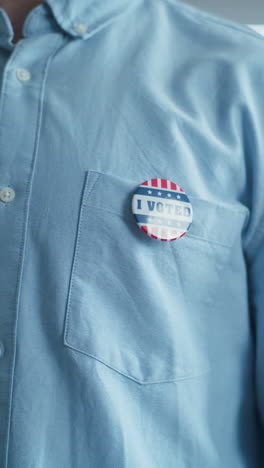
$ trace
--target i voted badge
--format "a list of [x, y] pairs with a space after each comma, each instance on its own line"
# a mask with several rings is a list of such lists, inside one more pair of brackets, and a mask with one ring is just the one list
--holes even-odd
[[168, 241], [175, 240], [185, 235], [189, 228], [192, 222], [193, 212], [191, 202], [183, 189], [175, 183], [166, 179], [154, 178], [140, 183], [132, 197], [132, 210], [139, 228], [151, 237], [157, 239], [164, 241]]

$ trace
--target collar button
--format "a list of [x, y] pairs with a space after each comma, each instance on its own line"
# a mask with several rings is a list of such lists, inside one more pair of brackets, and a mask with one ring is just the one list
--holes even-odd
[[73, 31], [79, 35], [83, 36], [87, 31], [87, 26], [85, 24], [79, 23], [81, 24], [75, 24], [73, 27]]

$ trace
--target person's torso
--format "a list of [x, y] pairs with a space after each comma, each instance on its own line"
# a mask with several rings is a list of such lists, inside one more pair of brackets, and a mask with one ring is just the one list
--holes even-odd
[[[4, 268], [0, 284], [2, 309], [0, 314], [1, 328], [6, 350], [0, 363], [0, 454], [0, 468], [260, 468], [259, 431], [254, 398], [254, 358], [247, 292], [247, 276], [241, 241], [241, 233], [248, 217], [244, 197], [247, 180], [239, 116], [246, 97], [239, 86], [241, 73], [248, 73], [242, 56], [258, 37], [242, 28], [237, 30], [196, 17], [191, 8], [164, 1], [136, 1], [87, 39], [69, 37], [53, 26], [29, 37], [18, 44], [10, 57], [5, 49], [1, 49], [0, 160], [0, 186], [12, 186], [16, 194], [13, 202], [0, 204], [0, 250]], [[173, 180], [185, 190], [193, 206], [193, 222], [186, 235], [174, 241], [164, 242], [149, 237], [137, 227], [131, 208], [131, 198], [138, 185], [152, 178]], [[16, 75], [17, 67], [30, 70], [30, 80], [19, 81]], [[31, 15], [31, 24], [38, 19]]]

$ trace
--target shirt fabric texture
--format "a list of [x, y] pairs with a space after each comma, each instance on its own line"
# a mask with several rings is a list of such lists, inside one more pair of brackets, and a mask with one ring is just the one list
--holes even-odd
[[[264, 258], [264, 38], [248, 27], [215, 16], [176, 0], [47, 0], [30, 11], [23, 26], [23, 39], [13, 45], [13, 29], [6, 12], [0, 8], [0, 189], [11, 187], [16, 194], [12, 202], [0, 200], [0, 468], [263, 468], [264, 382], [264, 292], [263, 288]], [[131, 210], [131, 198], [138, 185], [152, 177], [172, 180], [185, 190], [193, 206], [193, 222], [187, 234], [176, 241], [164, 242], [149, 237], [138, 228]]]

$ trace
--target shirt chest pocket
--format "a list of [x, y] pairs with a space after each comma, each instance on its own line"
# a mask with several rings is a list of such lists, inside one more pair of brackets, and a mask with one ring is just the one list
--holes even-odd
[[212, 291], [216, 291], [224, 267], [228, 267], [228, 261], [242, 221], [240, 212], [203, 200], [190, 197], [193, 208], [193, 222], [187, 234], [178, 240], [165, 242], [151, 238], [138, 228], [131, 210], [131, 198], [136, 187], [140, 183], [109, 174], [88, 170], [85, 174], [72, 267], [70, 275], [64, 331], [64, 344], [96, 360], [117, 372], [141, 384], [150, 384], [174, 381], [195, 376], [205, 372], [211, 367], [204, 344], [203, 330], [199, 325], [199, 314], [201, 310], [210, 312], [214, 304]]

